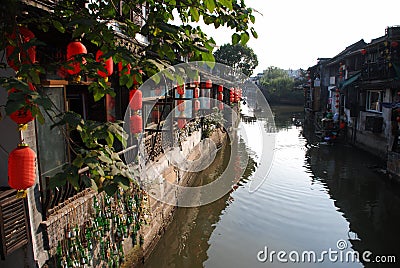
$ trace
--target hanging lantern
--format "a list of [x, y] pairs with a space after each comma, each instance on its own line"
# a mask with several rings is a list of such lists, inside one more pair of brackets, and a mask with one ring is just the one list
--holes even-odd
[[212, 88], [212, 81], [213, 80], [210, 79], [206, 80], [205, 84], [205, 88], [209, 89]]
[[[26, 101], [26, 105], [18, 110], [10, 114], [9, 116], [16, 124], [20, 125], [24, 125], [34, 120], [31, 110], [31, 109], [28, 108], [33, 106], [32, 105], [27, 99]], [[29, 88], [32, 92], [36, 90], [32, 83], [28, 83]], [[8, 91], [8, 94], [15, 92], [18, 92], [18, 90], [14, 88], [12, 88], [12, 89]]]
[[142, 70], [138, 70], [138, 74], [134, 73], [136, 74], [133, 75], [133, 83], [136, 87], [139, 83], [137, 80], [137, 78], [139, 73], [141, 76], [143, 73], [143, 71]]
[[200, 101], [199, 100], [195, 100], [194, 103], [194, 109], [195, 111], [199, 111], [200, 107]]
[[[124, 75], [130, 75], [131, 67], [132, 66], [128, 63], [125, 67], [126, 71], [125, 71]], [[123, 68], [124, 70], [124, 65], [123, 67], [122, 62], [119, 62], [118, 64], [118, 68], [119, 76], [121, 76], [122, 72]]]
[[103, 52], [100, 50], [99, 49], [96, 53], [96, 61], [102, 63], [104, 68], [106, 69], [106, 74], [104, 71], [100, 70], [97, 71], [98, 75], [104, 78], [110, 76], [113, 72], [113, 61], [112, 57], [110, 57], [106, 60], [105, 61], [103, 57]]
[[196, 86], [193, 90], [193, 97], [195, 98], [199, 98], [199, 93], [200, 89], [197, 87]]
[[391, 43], [391, 47], [397, 47], [398, 46], [398, 42], [396, 41], [392, 41]]
[[136, 89], [131, 89], [129, 93], [129, 105], [131, 109], [135, 111], [143, 109], [142, 108], [142, 93], [140, 90]]
[[87, 54], [87, 50], [86, 48], [81, 42], [77, 41], [71, 41], [67, 46], [67, 50], [66, 57], [68, 62], [70, 62], [69, 65], [70, 69], [67, 70], [68, 74], [73, 75], [74, 75], [78, 74], [81, 70], [81, 64], [86, 64], [86, 60], [82, 57], [82, 62], [75, 61], [75, 56], [81, 54]]
[[223, 93], [221, 92], [219, 92], [217, 97], [218, 101], [223, 101]]
[[130, 132], [133, 134], [137, 134], [143, 131], [142, 123], [142, 117], [140, 115], [136, 114], [130, 116]]
[[35, 184], [36, 176], [36, 155], [34, 151], [26, 144], [22, 143], [15, 149], [9, 154], [8, 163], [8, 183], [11, 188], [18, 190], [17, 197], [25, 197], [26, 195], [25, 190], [31, 187]]
[[223, 87], [224, 86], [220, 85], [218, 87], [218, 92], [223, 92]]
[[183, 129], [185, 127], [186, 123], [186, 119], [180, 118], [178, 120], [178, 127], [179, 129]]
[[339, 107], [338, 103], [337, 105], [335, 105], [336, 108], [340, 108]]
[[20, 40], [15, 42], [18, 47], [17, 53], [18, 51], [18, 61], [14, 63], [14, 60], [10, 58], [14, 52], [16, 47], [9, 45], [6, 48], [6, 54], [7, 62], [10, 67], [16, 71], [18, 71], [22, 64], [31, 64], [36, 62], [36, 47], [32, 46], [27, 49], [22, 47], [24, 43], [27, 43], [36, 36], [28, 29], [19, 25], [18, 30], [19, 34], [18, 36], [15, 30], [9, 37], [11, 39], [15, 41], [17, 38], [21, 38]]
[[178, 100], [177, 102], [177, 106], [179, 111], [182, 112], [184, 111], [186, 107], [185, 106], [185, 101], [183, 100]]
[[185, 85], [177, 85], [177, 93], [181, 96], [185, 94]]
[[366, 49], [362, 49], [361, 52], [362, 55], [366, 55], [367, 51]]

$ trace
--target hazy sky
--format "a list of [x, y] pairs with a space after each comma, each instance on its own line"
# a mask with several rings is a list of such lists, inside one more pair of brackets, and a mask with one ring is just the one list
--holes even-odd
[[[362, 39], [367, 43], [373, 39], [384, 35], [387, 26], [400, 25], [400, 0], [338, 0], [332, 1], [310, 0], [245, 0], [246, 5], [259, 11], [262, 15], [255, 13], [256, 19], [255, 28], [259, 35], [259, 39], [251, 39], [248, 45], [253, 48], [259, 59], [259, 64], [254, 73], [255, 74], [271, 66], [287, 69], [307, 68], [316, 64], [319, 57], [333, 57], [350, 45]], [[231, 41], [230, 32], [225, 29], [205, 28], [205, 32], [214, 38], [218, 46]]]

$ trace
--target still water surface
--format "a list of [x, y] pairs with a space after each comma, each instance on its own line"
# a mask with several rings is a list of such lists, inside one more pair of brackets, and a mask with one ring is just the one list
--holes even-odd
[[[178, 208], [172, 223], [146, 263], [145, 267], [363, 267], [400, 267], [400, 191], [398, 186], [389, 182], [387, 177], [377, 171], [382, 164], [379, 160], [364, 152], [348, 145], [340, 144], [332, 146], [320, 143], [312, 138], [311, 128], [296, 127], [292, 123], [293, 114], [301, 117], [302, 107], [272, 107], [277, 128], [275, 155], [270, 172], [266, 180], [256, 192], [250, 193], [247, 186], [258, 166], [257, 143], [242, 144], [249, 155], [248, 167], [238, 188], [211, 204], [194, 208]], [[369, 264], [351, 261], [354, 252], [362, 253], [367, 250], [373, 252], [367, 258], [372, 259], [377, 255], [395, 255], [398, 264], [387, 265]], [[221, 151], [213, 165], [199, 175], [199, 179], [206, 181], [218, 175], [224, 164], [224, 151]], [[287, 254], [280, 257], [288, 262], [280, 262], [276, 254], [270, 258], [271, 251], [283, 251]], [[304, 251], [316, 253], [315, 260], [307, 261], [308, 255], [304, 256], [305, 262], [301, 262]], [[264, 122], [259, 121], [254, 123], [242, 123], [242, 128], [251, 128]], [[259, 252], [267, 250], [267, 257]]]

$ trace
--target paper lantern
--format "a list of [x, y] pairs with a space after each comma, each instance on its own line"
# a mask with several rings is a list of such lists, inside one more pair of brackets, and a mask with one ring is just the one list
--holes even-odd
[[25, 144], [19, 144], [17, 148], [12, 151], [9, 155], [8, 162], [8, 183], [10, 187], [19, 191], [23, 191], [31, 187], [35, 184], [36, 176], [36, 155], [34, 151]]
[[362, 55], [366, 55], [367, 51], [366, 49], [362, 49], [361, 52]]
[[218, 92], [223, 92], [223, 87], [224, 86], [220, 85], [218, 87]]
[[186, 119], [180, 118], [178, 120], [178, 127], [179, 129], [183, 129], [185, 127], [186, 123]]
[[200, 109], [200, 101], [199, 100], [195, 100], [194, 103], [194, 110], [197, 111]]
[[142, 93], [140, 90], [136, 89], [131, 89], [129, 93], [129, 105], [131, 109], [136, 111], [137, 110], [141, 110], [142, 108]]
[[100, 74], [98, 75], [104, 78], [110, 76], [113, 72], [113, 65], [114, 65], [112, 57], [110, 57], [106, 60], [105, 61], [103, 57], [103, 52], [100, 50], [98, 50], [96, 54], [96, 60], [97, 62], [101, 62], [106, 70], [106, 72], [103, 71], [99, 69], [97, 73]]
[[177, 106], [179, 111], [182, 112], [185, 110], [185, 101], [183, 100], [178, 100], [177, 102]]
[[210, 89], [208, 88], [212, 88], [212, 81], [213, 80], [209, 79], [207, 80], [206, 80], [205, 84], [205, 88]]
[[73, 75], [78, 74], [81, 70], [81, 64], [86, 64], [86, 60], [82, 57], [82, 62], [75, 61], [75, 56], [81, 54], [87, 54], [87, 50], [86, 48], [81, 42], [77, 41], [71, 41], [67, 46], [67, 50], [66, 57], [69, 64], [70, 69], [67, 70], [68, 74]]
[[137, 134], [143, 131], [142, 123], [142, 117], [140, 115], [136, 114], [130, 116], [130, 132], [133, 134]]
[[[8, 37], [13, 40], [15, 40], [18, 47], [18, 54], [17, 58], [19, 59], [16, 63], [11, 57], [14, 52], [16, 47], [9, 45], [6, 48], [6, 54], [7, 62], [10, 67], [16, 71], [18, 71], [22, 64], [31, 64], [36, 62], [36, 47], [32, 46], [27, 49], [26, 50], [22, 48], [22, 45], [28, 42], [36, 36], [28, 29], [24, 27], [20, 26], [18, 28], [19, 36], [15, 31]], [[17, 38], [21, 39], [17, 41]]]
[[[26, 101], [27, 105], [24, 107], [14, 112], [9, 115], [10, 119], [12, 119], [16, 124], [20, 125], [24, 125], [28, 123], [33, 120], [34, 120], [34, 118], [29, 107], [29, 106], [33, 106], [32, 105], [27, 99]], [[28, 83], [29, 88], [31, 91], [35, 91], [36, 90], [32, 83]], [[12, 87], [12, 89], [8, 91], [8, 95], [9, 94], [13, 92], [17, 92], [20, 91]]]
[[223, 101], [223, 93], [221, 92], [219, 92], [217, 97], [218, 101]]
[[[130, 75], [131, 67], [132, 66], [128, 63], [125, 67], [126, 71], [125, 71], [124, 75]], [[122, 62], [119, 62], [118, 65], [118, 69], [119, 75], [120, 77], [123, 69], [124, 69], [124, 65], [123, 67]]]
[[182, 96], [183, 95], [185, 94], [185, 85], [177, 85], [177, 93]]
[[200, 89], [197, 87], [196, 86], [193, 90], [193, 97], [195, 98], [199, 98], [199, 93]]

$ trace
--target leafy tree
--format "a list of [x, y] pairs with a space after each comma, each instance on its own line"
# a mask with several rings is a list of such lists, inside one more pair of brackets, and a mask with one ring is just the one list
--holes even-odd
[[239, 44], [234, 45], [228, 44], [223, 44], [219, 49], [215, 51], [214, 56], [216, 61], [230, 66], [235, 73], [231, 75], [234, 75], [239, 73], [243, 73], [247, 76], [251, 76], [254, 70], [258, 65], [258, 60], [257, 56], [251, 48], [245, 45]]
[[269, 102], [276, 103], [301, 104], [303, 100], [303, 95], [302, 91], [294, 91], [295, 82], [293, 78], [289, 77], [288, 73], [284, 70], [276, 67], [271, 66], [264, 70], [263, 75], [260, 81], [261, 86], [264, 94]]
[[[35, 46], [46, 52], [47, 42], [51, 41], [55, 32], [65, 40], [80, 40], [92, 48], [101, 49], [105, 58], [112, 57], [115, 62], [121, 62], [124, 67], [118, 79], [119, 85], [131, 88], [134, 82], [133, 74], [137, 82], [142, 83], [142, 72], [148, 78], [167, 66], [177, 63], [184, 55], [192, 60], [215, 61], [212, 53], [215, 43], [198, 27], [190, 26], [195, 22], [202, 21], [217, 28], [224, 26], [233, 29], [232, 42], [246, 44], [251, 35], [257, 38], [257, 34], [250, 24], [255, 22], [252, 9], [247, 7], [243, 0], [194, 0], [188, 1], [166, 0], [133, 0], [129, 1], [109, 0], [96, 1], [74, 0], [57, 0], [53, 10], [30, 8], [28, 14], [26, 1], [18, 0], [4, 0], [0, 9], [2, 19], [0, 23], [0, 35], [5, 37], [0, 40], [0, 52], [8, 46], [15, 48], [10, 58], [20, 66], [15, 76], [0, 76], [0, 85], [10, 93], [6, 106], [6, 113], [10, 114], [22, 108], [30, 111], [39, 122], [44, 122], [43, 112], [57, 114], [56, 125], [63, 127], [68, 124], [70, 130], [76, 130], [79, 134], [84, 147], [74, 148], [77, 158], [65, 168], [65, 175], [58, 175], [58, 181], [62, 184], [67, 180], [77, 188], [78, 169], [88, 166], [92, 177], [86, 178], [87, 186], [99, 187], [108, 186], [104, 190], [111, 194], [121, 185], [127, 185], [129, 176], [126, 172], [126, 167], [114, 150], [114, 140], [125, 142], [120, 120], [115, 123], [96, 122], [84, 120], [81, 115], [72, 113], [59, 113], [52, 103], [41, 90], [33, 91], [29, 89], [29, 84], [33, 84], [36, 89], [40, 89], [42, 77], [49, 73], [54, 73], [62, 66], [68, 69], [66, 62], [54, 62], [43, 65], [39, 62], [32, 62], [19, 58], [28, 48]], [[103, 68], [96, 60], [93, 53], [84, 54], [86, 64], [79, 66], [90, 82], [89, 90], [97, 102], [107, 94], [115, 96], [114, 88], [96, 73]], [[37, 37], [23, 44], [17, 25], [23, 25], [35, 30]], [[137, 42], [135, 38], [138, 34], [148, 37], [148, 43], [144, 45]], [[125, 73], [128, 64], [132, 65], [131, 76]], [[182, 21], [180, 26], [173, 22], [178, 18]], [[84, 56], [77, 56], [78, 61]], [[143, 16], [143, 8], [147, 12]]]

